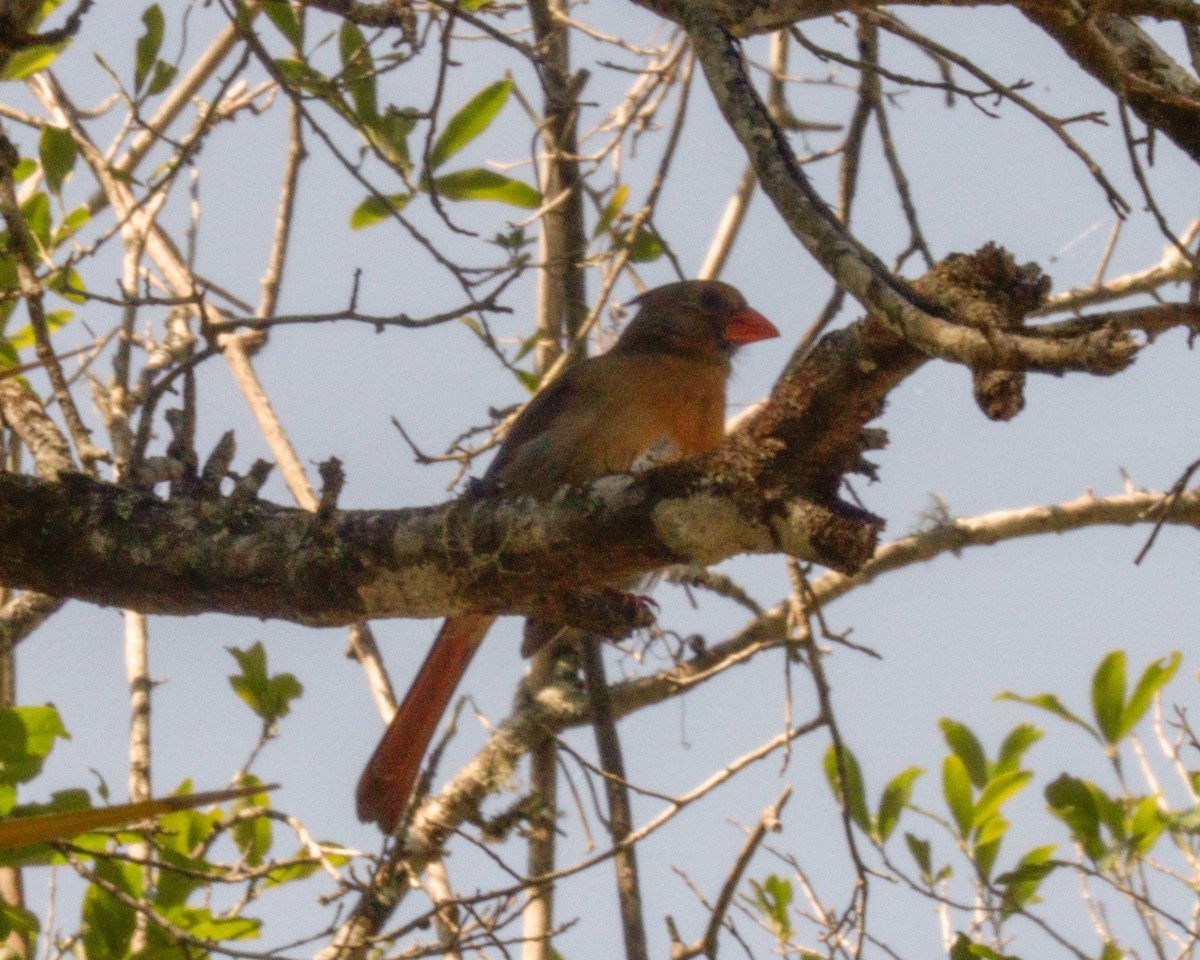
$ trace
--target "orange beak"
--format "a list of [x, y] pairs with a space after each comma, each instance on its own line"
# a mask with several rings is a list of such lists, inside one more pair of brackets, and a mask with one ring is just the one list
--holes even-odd
[[762, 315], [750, 307], [744, 307], [731, 315], [726, 323], [725, 337], [730, 343], [741, 345], [780, 336], [778, 329]]

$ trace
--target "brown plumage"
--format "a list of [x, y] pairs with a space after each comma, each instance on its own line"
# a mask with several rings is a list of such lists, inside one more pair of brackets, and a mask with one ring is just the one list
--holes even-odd
[[[483, 479], [484, 486], [501, 487], [505, 493], [545, 498], [562, 486], [584, 483], [607, 474], [627, 471], [645, 451], [667, 441], [679, 456], [694, 456], [716, 447], [723, 435], [726, 382], [731, 369], [730, 356], [739, 345], [779, 335], [773, 325], [750, 307], [736, 289], [718, 281], [685, 281], [657, 288], [638, 298], [639, 311], [609, 352], [576, 365], [532, 399], [513, 425]], [[357, 807], [360, 820], [378, 823], [387, 833], [395, 830], [406, 807], [426, 749], [463, 673], [495, 617], [474, 614], [449, 617], [358, 782]]]

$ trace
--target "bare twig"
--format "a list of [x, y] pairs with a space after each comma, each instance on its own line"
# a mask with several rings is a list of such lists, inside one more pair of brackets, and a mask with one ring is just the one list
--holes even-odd
[[50, 331], [43, 304], [43, 287], [37, 273], [37, 260], [34, 252], [35, 242], [23, 215], [16, 195], [12, 172], [19, 159], [18, 151], [0, 128], [0, 213], [8, 226], [9, 240], [20, 290], [26, 304], [35, 339], [35, 350], [49, 377], [56, 401], [59, 405], [84, 469], [95, 476], [95, 461], [108, 457], [106, 453], [91, 442], [90, 433], [83, 423], [50, 340]]
[[775, 803], [763, 811], [754, 827], [749, 833], [710, 911], [709, 920], [703, 936], [689, 948], [682, 950], [673, 950], [671, 960], [684, 960], [702, 954], [709, 958], [717, 957], [717, 940], [721, 927], [727, 922], [727, 914], [735, 893], [745, 872], [767, 833], [781, 830], [780, 815], [792, 793], [791, 785], [784, 788]]

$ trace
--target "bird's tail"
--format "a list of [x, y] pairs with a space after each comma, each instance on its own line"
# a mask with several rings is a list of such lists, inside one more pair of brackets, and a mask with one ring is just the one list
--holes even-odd
[[473, 655], [495, 619], [491, 615], [470, 614], [447, 619], [404, 699], [397, 710], [359, 780], [357, 791], [357, 812], [361, 821], [377, 823], [386, 832], [393, 832], [399, 824], [417, 779], [423, 757], [451, 698]]

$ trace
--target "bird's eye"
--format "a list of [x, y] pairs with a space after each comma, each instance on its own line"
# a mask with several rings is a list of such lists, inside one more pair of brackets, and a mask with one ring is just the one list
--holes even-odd
[[703, 310], [707, 312], [717, 312], [721, 310], [726, 306], [721, 291], [714, 289], [705, 289], [700, 294], [700, 305]]

